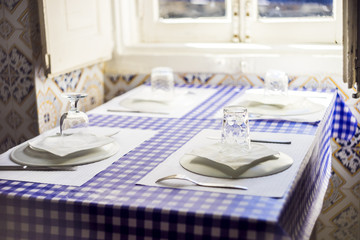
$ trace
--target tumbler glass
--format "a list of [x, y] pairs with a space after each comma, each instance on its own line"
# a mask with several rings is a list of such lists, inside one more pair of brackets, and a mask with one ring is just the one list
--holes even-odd
[[167, 101], [172, 99], [174, 94], [174, 76], [173, 71], [171, 68], [165, 67], [158, 67], [153, 69], [152, 68], [151, 79], [151, 88], [154, 95], [156, 99]]
[[223, 112], [223, 118], [222, 131], [221, 142], [225, 148], [235, 148], [236, 150], [247, 151], [251, 150], [250, 139], [250, 133], [248, 113], [247, 108], [240, 106], [234, 105], [232, 106], [228, 106], [224, 107]]
[[287, 95], [288, 89], [288, 77], [285, 72], [280, 71], [276, 70], [271, 70], [266, 73], [265, 80], [265, 94], [268, 95], [279, 95], [277, 94]]

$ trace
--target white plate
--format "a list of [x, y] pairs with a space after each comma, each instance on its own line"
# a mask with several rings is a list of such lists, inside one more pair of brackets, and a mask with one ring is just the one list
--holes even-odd
[[306, 99], [302, 101], [298, 102], [284, 106], [277, 105], [265, 104], [249, 101], [242, 101], [236, 104], [243, 106], [247, 108], [250, 115], [255, 114], [273, 116], [287, 116], [304, 115], [319, 112], [325, 109], [324, 106], [313, 102]]
[[91, 149], [103, 146], [110, 143], [114, 141], [114, 139], [110, 137], [104, 136], [99, 136], [92, 134], [74, 134], [69, 136], [53, 135], [47, 136], [43, 138], [39, 138], [28, 142], [30, 146], [33, 150], [40, 150], [48, 152], [61, 157], [77, 152]]
[[36, 166], [74, 166], [86, 164], [91, 163], [105, 159], [112, 156], [119, 151], [120, 145], [115, 141], [110, 143], [103, 146], [70, 154], [63, 157], [58, 156], [50, 153], [49, 152], [37, 151], [30, 148], [27, 142], [20, 145], [13, 150], [10, 155], [10, 159], [14, 162], [21, 165]]
[[285, 170], [290, 167], [293, 163], [293, 159], [289, 156], [281, 152], [278, 155], [273, 157], [268, 160], [262, 162], [254, 165], [248, 165], [245, 167], [235, 170], [223, 164], [208, 160], [208, 159], [200, 157], [194, 155], [186, 154], [180, 159], [180, 163], [182, 167], [189, 171], [202, 175], [206, 176], [222, 178], [248, 178], [265, 176], [277, 173]]
[[294, 104], [301, 101], [305, 100], [305, 97], [300, 96], [278, 95], [270, 95], [251, 93], [245, 93], [244, 97], [247, 101], [255, 103], [259, 103], [267, 105], [273, 105], [281, 107], [284, 107], [288, 105]]
[[120, 105], [125, 108], [137, 111], [147, 111], [163, 113], [169, 113], [171, 109], [171, 107], [168, 102], [154, 100], [148, 99], [148, 100], [133, 98], [126, 98], [120, 102]]

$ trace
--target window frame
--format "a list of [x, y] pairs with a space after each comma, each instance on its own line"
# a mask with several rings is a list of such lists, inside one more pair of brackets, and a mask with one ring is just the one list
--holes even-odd
[[227, 9], [225, 17], [208, 19], [210, 18], [191, 19], [187, 18], [181, 19], [170, 19], [166, 20], [158, 18], [158, 6], [159, 8], [158, 0], [138, 0], [138, 9], [141, 14], [139, 17], [143, 20], [139, 20], [141, 36], [141, 41], [145, 43], [158, 43], [165, 42], [169, 43], [186, 42], [231, 42], [232, 34], [233, 31], [232, 26], [231, 0], [226, 1], [226, 7]]
[[258, 43], [260, 42], [265, 43], [273, 43], [275, 42], [280, 43], [317, 43], [321, 44], [342, 43], [342, 0], [333, 0], [334, 15], [331, 17], [318, 17], [276, 18], [261, 18], [257, 16], [258, 8], [257, 0], [244, 0], [246, 1], [248, 16], [245, 17], [245, 21], [247, 26], [245, 30], [247, 35], [251, 42]]

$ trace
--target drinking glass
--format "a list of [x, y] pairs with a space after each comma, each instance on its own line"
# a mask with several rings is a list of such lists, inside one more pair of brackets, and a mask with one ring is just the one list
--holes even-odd
[[62, 115], [60, 119], [60, 134], [63, 135], [70, 135], [76, 133], [81, 133], [85, 131], [87, 129], [89, 122], [88, 116], [83, 112], [78, 109], [78, 101], [83, 98], [87, 97], [87, 93], [66, 93], [62, 95], [62, 96], [68, 99], [70, 103], [70, 107], [69, 111], [63, 114]]
[[152, 91], [155, 96], [156, 99], [167, 101], [172, 99], [174, 94], [174, 76], [173, 71], [171, 68], [165, 67], [159, 67], [152, 69], [151, 76], [151, 87]]
[[250, 140], [250, 134], [248, 113], [247, 108], [242, 106], [234, 105], [232, 106], [228, 106], [224, 107], [223, 112], [223, 117], [222, 132], [221, 141], [225, 149], [239, 150], [244, 151], [248, 151], [251, 149]]
[[265, 81], [265, 94], [268, 95], [276, 95], [280, 94], [287, 95], [288, 89], [288, 77], [285, 72], [280, 71], [276, 70], [270, 70], [266, 72]]

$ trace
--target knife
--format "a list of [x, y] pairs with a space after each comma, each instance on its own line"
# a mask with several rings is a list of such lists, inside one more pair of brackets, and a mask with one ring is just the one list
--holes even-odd
[[9, 171], [18, 170], [25, 170], [44, 171], [74, 171], [78, 168], [70, 166], [35, 166], [17, 165], [5, 165], [1, 166], [0, 164], [0, 170], [11, 170]]
[[[283, 141], [279, 140], [281, 141], [275, 140], [266, 140], [254, 139], [249, 140], [252, 142], [263, 143], [281, 144], [291, 144], [291, 141]], [[207, 136], [208, 139], [219, 140], [221, 140], [221, 138], [217, 137]]]
[[252, 139], [249, 141], [254, 142], [261, 143], [265, 143], [280, 144], [291, 144], [291, 141], [279, 141], [275, 140], [277, 141], [267, 140], [262, 140]]
[[166, 112], [159, 112], [147, 111], [133, 110], [129, 110], [113, 109], [107, 109], [108, 112], [117, 112], [132, 113], [140, 113], [155, 114], [160, 114], [167, 115], [170, 113]]

